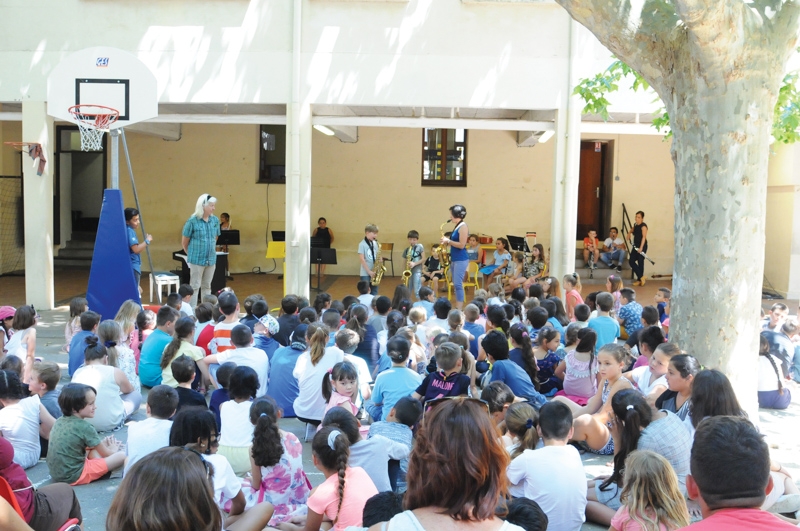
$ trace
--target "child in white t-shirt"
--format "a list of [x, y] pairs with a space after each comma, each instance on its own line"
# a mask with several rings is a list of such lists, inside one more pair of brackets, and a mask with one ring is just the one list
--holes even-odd
[[41, 403], [38, 395], [25, 398], [26, 394], [23, 389], [19, 376], [14, 371], [0, 371], [0, 403], [3, 407], [0, 411], [0, 434], [14, 446], [14, 462], [26, 469], [35, 466], [41, 455], [40, 433], [40, 423], [43, 436], [47, 439], [55, 420]]
[[507, 470], [510, 485], [509, 492], [512, 496], [529, 498], [537, 502], [548, 518], [548, 529], [580, 529], [584, 521], [587, 502], [586, 478], [579, 452], [574, 447], [567, 444], [573, 434], [573, 418], [570, 408], [565, 404], [555, 401], [543, 405], [539, 412], [538, 426], [530, 429], [537, 429], [544, 442], [544, 447], [534, 450], [527, 449], [512, 461]]
[[162, 384], [152, 388], [148, 394], [146, 410], [148, 418], [143, 421], [131, 423], [128, 428], [128, 435], [126, 448], [127, 456], [124, 469], [124, 475], [139, 460], [145, 456], [161, 448], [169, 446], [169, 437], [172, 426], [171, 418], [176, 412], [178, 405], [178, 395], [175, 389], [167, 385]]
[[231, 375], [228, 389], [231, 400], [223, 403], [220, 407], [221, 428], [218, 454], [226, 457], [237, 476], [242, 477], [250, 470], [250, 449], [252, 442], [254, 427], [249, 418], [251, 403], [256, 396], [258, 388], [258, 378], [255, 371], [251, 367], [243, 366], [238, 366]]
[[259, 397], [266, 394], [270, 364], [268, 355], [261, 349], [254, 347], [253, 334], [247, 325], [239, 324], [230, 331], [230, 340], [234, 348], [213, 354], [204, 358], [202, 362], [209, 366], [209, 373], [215, 377], [217, 366], [227, 362], [232, 362], [239, 366], [247, 366], [253, 369], [256, 373], [258, 380], [257, 392], [255, 396]]
[[680, 354], [680, 350], [675, 344], [669, 343], [662, 343], [656, 348], [651, 357], [648, 365], [635, 368], [631, 371], [623, 375], [631, 381], [645, 397], [649, 405], [653, 406], [657, 398], [668, 388], [668, 384], [666, 380], [666, 375], [671, 358], [675, 355]]

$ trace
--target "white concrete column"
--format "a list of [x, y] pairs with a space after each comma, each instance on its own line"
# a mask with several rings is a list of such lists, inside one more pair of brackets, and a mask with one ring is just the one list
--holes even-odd
[[53, 222], [53, 195], [54, 149], [55, 145], [53, 119], [46, 113], [46, 103], [42, 101], [24, 101], [22, 115], [22, 140], [28, 142], [37, 142], [41, 144], [47, 161], [43, 174], [39, 176], [33, 166], [27, 163], [23, 163], [25, 262], [26, 302], [42, 309], [54, 309]]
[[[311, 225], [310, 220], [311, 182], [311, 144], [312, 130], [310, 104], [287, 107], [286, 208], [286, 287], [287, 293], [309, 297], [310, 246]], [[298, 153], [291, 157], [296, 142]], [[299, 120], [293, 119], [296, 112]]]
[[570, 62], [569, 73], [565, 84], [564, 101], [557, 111], [556, 126], [556, 163], [554, 167], [553, 203], [551, 235], [550, 275], [561, 280], [563, 275], [574, 272], [576, 245], [577, 217], [580, 161], [580, 131], [582, 103], [579, 97], [572, 93], [578, 81], [577, 64], [581, 47], [579, 38], [582, 27], [570, 17], [569, 21], [570, 39]]

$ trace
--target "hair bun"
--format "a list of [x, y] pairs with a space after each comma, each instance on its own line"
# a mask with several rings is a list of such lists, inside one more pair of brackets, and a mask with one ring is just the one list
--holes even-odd
[[94, 347], [99, 343], [99, 339], [98, 337], [94, 335], [89, 335], [91, 336], [86, 337], [85, 341], [88, 346], [90, 347]]

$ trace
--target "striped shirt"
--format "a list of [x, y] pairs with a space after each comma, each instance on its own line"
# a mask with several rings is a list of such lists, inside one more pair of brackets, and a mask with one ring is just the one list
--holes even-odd
[[207, 221], [192, 215], [185, 224], [183, 230], [182, 235], [189, 239], [187, 258], [187, 263], [202, 266], [210, 266], [216, 264], [216, 240], [220, 233], [220, 220], [212, 214]]
[[231, 341], [231, 332], [234, 327], [240, 324], [238, 321], [231, 323], [220, 322], [215, 325], [213, 334], [213, 338], [209, 343], [209, 348], [212, 353], [215, 354], [229, 350], [234, 348], [234, 347]]

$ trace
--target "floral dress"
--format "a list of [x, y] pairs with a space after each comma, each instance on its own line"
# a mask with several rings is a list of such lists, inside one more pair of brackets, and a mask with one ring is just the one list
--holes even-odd
[[141, 392], [141, 384], [136, 371], [136, 360], [133, 350], [123, 345], [117, 345], [117, 361], [118, 367], [123, 371], [134, 388], [134, 391]]
[[282, 444], [284, 448], [284, 452], [279, 462], [273, 466], [261, 468], [262, 480], [260, 485], [253, 486], [249, 476], [243, 480], [242, 490], [246, 500], [246, 509], [250, 508], [258, 503], [269, 502], [274, 506], [274, 512], [268, 526], [276, 526], [280, 523], [287, 521], [293, 516], [307, 515], [307, 508], [306, 504], [311, 487], [310, 483], [304, 471], [302, 458], [303, 448], [297, 437], [291, 433], [282, 433]]
[[562, 390], [562, 382], [554, 373], [561, 361], [555, 351], [548, 351], [546, 356], [541, 359], [537, 359], [538, 373], [538, 377], [540, 384], [540, 393], [546, 394], [554, 390]]

